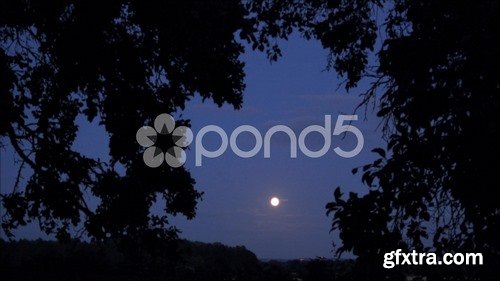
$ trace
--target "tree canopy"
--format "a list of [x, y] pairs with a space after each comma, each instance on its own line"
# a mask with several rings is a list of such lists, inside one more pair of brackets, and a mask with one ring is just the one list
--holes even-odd
[[[364, 93], [364, 105], [374, 104], [383, 120], [383, 127], [388, 143], [387, 148], [377, 148], [373, 150], [380, 158], [372, 163], [353, 169], [353, 174], [362, 173], [361, 179], [368, 190], [359, 194], [351, 192], [346, 198], [338, 187], [334, 193], [334, 201], [325, 206], [333, 216], [332, 230], [338, 231], [342, 242], [337, 252], [353, 252], [366, 269], [380, 263], [383, 253], [397, 248], [427, 251], [483, 252], [492, 263], [499, 260], [500, 236], [500, 203], [495, 197], [500, 151], [496, 143], [499, 137], [498, 121], [500, 89], [500, 3], [496, 1], [306, 1], [262, 1], [254, 7], [269, 26], [285, 30], [291, 27], [299, 28], [305, 36], [321, 40], [324, 47], [330, 50], [329, 62], [338, 73], [345, 76], [347, 89], [352, 89], [362, 78], [371, 83], [370, 89]], [[491, 274], [492, 266], [484, 274]], [[464, 275], [463, 271], [457, 271], [458, 276]]]
[[[2, 144], [10, 143], [21, 161], [18, 177], [12, 193], [1, 195], [5, 211], [2, 223], [3, 228], [9, 236], [13, 229], [36, 220], [44, 232], [56, 234], [61, 240], [80, 233], [97, 240], [108, 239], [146, 241], [153, 248], [157, 247], [153, 241], [175, 238], [177, 230], [168, 224], [168, 215], [181, 214], [190, 219], [195, 215], [196, 203], [202, 195], [194, 188], [195, 181], [185, 168], [162, 167], [152, 170], [142, 163], [140, 146], [136, 145], [134, 129], [150, 123], [160, 113], [171, 113], [184, 108], [186, 102], [196, 94], [219, 105], [228, 104], [237, 109], [241, 107], [244, 87], [243, 63], [238, 59], [244, 50], [241, 42], [246, 42], [272, 56], [274, 52], [267, 37], [256, 37], [259, 27], [242, 3], [234, 1], [54, 1], [49, 4], [45, 1], [0, 1], [0, 112]], [[109, 135], [109, 162], [85, 156], [73, 147], [79, 127], [75, 119], [83, 115], [90, 121], [97, 120]], [[163, 204], [163, 214], [153, 214], [150, 210], [154, 204]], [[25, 184], [20, 178], [25, 167], [30, 174]], [[89, 198], [96, 202], [98, 206], [89, 206]], [[178, 120], [187, 126], [190, 120]]]

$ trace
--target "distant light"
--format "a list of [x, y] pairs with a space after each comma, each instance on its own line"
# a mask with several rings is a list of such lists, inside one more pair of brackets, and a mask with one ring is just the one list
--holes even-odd
[[270, 203], [272, 206], [276, 207], [280, 204], [280, 200], [276, 197], [272, 197], [274, 198], [271, 198]]

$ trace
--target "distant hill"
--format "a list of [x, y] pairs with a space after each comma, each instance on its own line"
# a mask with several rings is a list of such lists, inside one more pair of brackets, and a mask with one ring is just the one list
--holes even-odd
[[74, 241], [66, 244], [50, 241], [37, 240], [33, 241], [24, 240], [8, 242], [0, 240], [0, 276], [2, 280], [45, 280], [55, 281], [64, 280], [121, 281], [134, 280], [225, 281], [310, 281], [332, 280], [335, 275], [337, 280], [348, 280], [343, 278], [348, 277], [352, 263], [350, 261], [338, 262], [323, 259], [307, 260], [275, 261], [271, 260], [264, 262], [257, 259], [256, 255], [242, 246], [231, 247], [218, 243], [206, 243], [186, 241], [180, 241], [178, 248], [178, 258], [175, 262], [154, 260], [150, 257], [140, 261], [129, 258], [111, 245], [98, 244]]

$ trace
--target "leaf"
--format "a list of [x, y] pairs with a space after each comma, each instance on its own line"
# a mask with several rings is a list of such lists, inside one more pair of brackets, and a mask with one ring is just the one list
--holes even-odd
[[382, 117], [386, 115], [390, 112], [390, 107], [387, 107], [380, 109], [377, 114], [378, 117]]
[[366, 184], [367, 186], [371, 187], [373, 182], [373, 177], [369, 172], [365, 172], [362, 177], [362, 182]]
[[428, 221], [430, 220], [430, 216], [429, 212], [425, 211], [422, 211], [420, 214], [420, 216], [423, 220]]
[[370, 164], [365, 165], [363, 166], [363, 170], [364, 172], [371, 168], [373, 166]]
[[376, 148], [371, 151], [380, 155], [380, 156], [384, 158], [386, 157], [386, 153], [384, 149], [382, 148]]
[[340, 186], [339, 186], [335, 189], [334, 194], [335, 201], [336, 200], [341, 199], [339, 198], [343, 195], [342, 194], [340, 190]]

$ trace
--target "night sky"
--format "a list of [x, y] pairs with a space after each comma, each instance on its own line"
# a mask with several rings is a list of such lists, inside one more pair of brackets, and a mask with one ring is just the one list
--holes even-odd
[[[339, 242], [335, 235], [329, 232], [331, 219], [326, 216], [325, 204], [333, 199], [333, 189], [340, 185], [343, 189], [363, 193], [366, 189], [361, 183], [360, 178], [351, 174], [353, 168], [367, 163], [377, 157], [370, 149], [385, 146], [378, 128], [380, 122], [369, 109], [366, 118], [364, 109], [358, 111], [359, 121], [352, 123], [362, 130], [365, 140], [365, 146], [359, 155], [350, 159], [341, 158], [333, 152], [333, 147], [337, 145], [346, 150], [353, 149], [355, 138], [350, 134], [332, 138], [332, 149], [322, 158], [307, 158], [299, 150], [297, 159], [291, 159], [289, 139], [283, 134], [276, 134], [271, 140], [271, 159], [264, 159], [262, 150], [255, 157], [245, 159], [237, 157], [229, 148], [221, 157], [213, 159], [204, 158], [202, 167], [195, 167], [193, 144], [187, 154], [187, 167], [196, 181], [198, 190], [205, 192], [203, 199], [198, 205], [197, 216], [191, 222], [180, 216], [171, 221], [182, 230], [181, 238], [206, 242], [219, 242], [229, 245], [243, 245], [253, 252], [260, 258], [310, 258], [318, 256], [332, 257], [332, 242]], [[174, 117], [190, 119], [194, 133], [204, 126], [213, 124], [222, 127], [229, 135], [236, 127], [247, 124], [258, 128], [262, 135], [273, 125], [281, 124], [291, 127], [298, 137], [301, 130], [310, 125], [323, 125], [325, 114], [332, 115], [332, 127], [338, 114], [351, 114], [361, 99], [359, 95], [367, 85], [366, 80], [348, 94], [340, 86], [340, 80], [333, 71], [326, 71], [327, 51], [321, 48], [319, 42], [309, 41], [294, 36], [281, 44], [283, 56], [278, 62], [270, 63], [264, 54], [252, 51], [249, 47], [241, 59], [245, 62], [246, 86], [242, 110], [236, 111], [230, 106], [219, 108], [210, 101], [203, 102], [198, 98], [193, 99], [182, 112], [177, 112]], [[80, 132], [74, 148], [89, 156], [107, 159], [108, 139], [104, 129], [99, 127], [97, 119], [91, 124], [79, 118]], [[11, 192], [17, 168], [12, 148], [6, 147], [1, 152], [1, 193]], [[17, 238], [46, 238], [34, 224], [15, 231]], [[251, 134], [245, 133], [238, 138], [238, 146], [245, 151], [252, 148], [255, 142]], [[204, 140], [205, 148], [212, 150], [218, 147], [220, 140], [216, 134], [207, 134]], [[305, 141], [311, 150], [320, 148], [323, 144], [320, 136], [311, 134]], [[272, 207], [268, 202], [273, 195], [282, 199], [279, 207]]]

